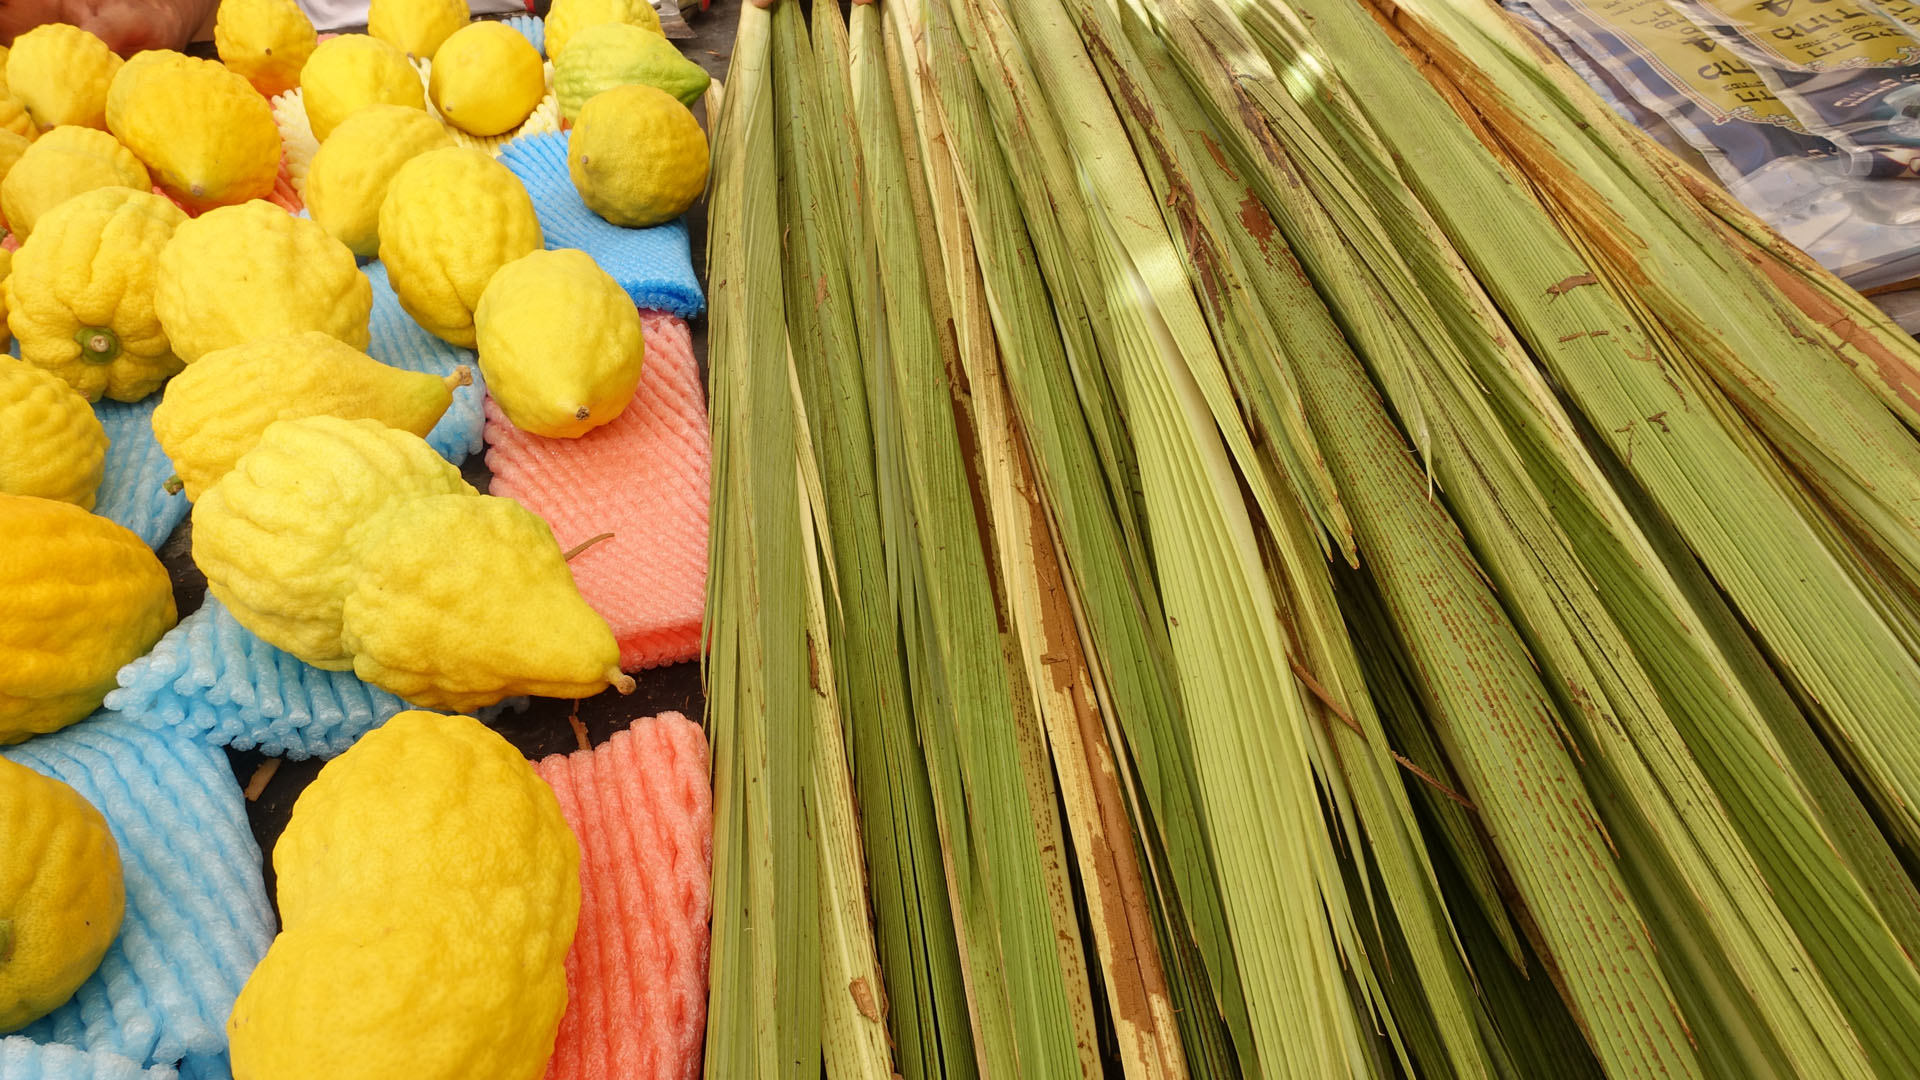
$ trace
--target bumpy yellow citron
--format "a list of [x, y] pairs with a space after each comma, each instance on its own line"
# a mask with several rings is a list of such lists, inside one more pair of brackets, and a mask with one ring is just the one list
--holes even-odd
[[611, 684], [627, 692], [634, 683], [618, 671], [618, 647], [607, 625], [581, 598], [548, 526], [512, 500], [480, 496], [419, 437], [372, 421], [312, 416], [272, 423], [228, 473], [203, 493], [193, 510], [193, 556], [213, 591], [240, 623], [270, 643], [324, 669], [352, 669], [359, 677], [425, 707], [468, 710], [526, 693], [585, 698]]
[[705, 189], [708, 167], [708, 142], [692, 113], [671, 95], [653, 86], [628, 84], [615, 87], [592, 98], [582, 108], [569, 137], [569, 169], [574, 185], [589, 208], [611, 223], [632, 228], [660, 225], [687, 212]]
[[325, 332], [362, 351], [370, 342], [371, 283], [357, 267], [352, 252], [310, 219], [296, 218], [270, 203], [256, 201], [213, 210], [181, 225], [159, 259], [154, 306], [179, 358], [189, 363], [208, 352], [265, 338], [308, 330]]
[[36, 365], [9, 358], [0, 358], [0, 494], [31, 495], [70, 503], [91, 510], [102, 475], [108, 441], [104, 429], [86, 399], [62, 379]]
[[526, 37], [498, 21], [470, 23], [447, 39], [434, 59], [429, 80], [429, 97], [437, 111], [449, 123], [471, 135], [486, 137], [502, 134], [521, 125], [545, 95], [545, 73], [540, 54]]
[[663, 90], [690, 107], [704, 94], [711, 80], [706, 71], [689, 60], [665, 37], [627, 23], [605, 23], [583, 28], [575, 34], [564, 52], [554, 61], [554, 86], [563, 118], [573, 122], [588, 99], [616, 86], [631, 83], [649, 85]]
[[427, 151], [454, 146], [453, 138], [443, 125], [422, 110], [383, 104], [364, 107], [345, 119], [321, 145], [310, 164], [304, 196], [310, 216], [357, 255], [371, 257], [378, 253], [380, 208], [393, 175], [410, 159]]
[[19, 344], [22, 358], [59, 376], [89, 400], [139, 401], [153, 392], [182, 366], [155, 311], [155, 279], [161, 253], [186, 216], [168, 200], [144, 190], [104, 188], [82, 193], [51, 211], [16, 253], [5, 283], [9, 325]]
[[111, 132], [118, 120], [133, 103], [136, 96], [143, 88], [144, 77], [150, 73], [171, 68], [176, 64], [187, 59], [183, 54], [169, 50], [145, 50], [135, 54], [117, 71], [109, 85], [104, 111], [105, 127]]
[[579, 848], [554, 795], [514, 746], [470, 717], [403, 711], [327, 765], [301, 795], [273, 854], [283, 929], [238, 997], [228, 1026], [234, 1075], [241, 1080], [388, 1080], [396, 1076], [417, 1080], [538, 1080], [546, 1069], [567, 995], [564, 963], [575, 932], [580, 901]]
[[662, 26], [658, 15], [648, 0], [554, 0], [544, 22], [544, 41], [547, 57], [557, 59], [577, 32], [585, 27], [610, 22], [628, 23], [657, 34], [662, 34]]
[[394, 46], [404, 53], [423, 59], [432, 60], [447, 39], [469, 23], [469, 9], [465, 0], [372, 0], [368, 9], [368, 34]]
[[123, 665], [145, 654], [176, 620], [170, 578], [159, 560], [139, 537], [116, 523], [63, 501], [0, 493], [0, 597], [5, 597], [9, 617], [0, 620], [0, 745], [66, 727], [93, 712], [116, 684], [115, 675]]
[[5, 62], [8, 91], [23, 102], [41, 131], [64, 125], [77, 125], [105, 129], [104, 112], [108, 88], [122, 61], [99, 37], [76, 26], [49, 22], [17, 36]]
[[[452, 388], [472, 381], [465, 366], [448, 378], [387, 366], [323, 333], [310, 331], [253, 342], [205, 354], [169, 383], [152, 419], [154, 434], [167, 454], [188, 497], [196, 500], [256, 444], [265, 428], [277, 420], [317, 415], [370, 419], [425, 437], [452, 403]], [[5, 429], [5, 412], [0, 410], [0, 431]]]
[[9, 229], [22, 238], [28, 237], [43, 214], [80, 193], [104, 187], [126, 187], [144, 191], [151, 187], [150, 175], [135, 155], [108, 132], [89, 127], [70, 126], [55, 128], [29, 144], [0, 183], [0, 213], [4, 213]]
[[517, 176], [481, 150], [450, 147], [421, 154], [406, 162], [391, 179], [379, 216], [380, 255], [402, 307], [426, 330], [456, 345], [471, 348], [476, 344], [472, 315], [490, 279], [500, 266], [542, 247], [542, 235], [532, 202]]
[[6, 824], [7, 843], [0, 845], [0, 1035], [17, 1029], [62, 1005], [98, 966], [121, 925], [125, 908], [124, 877], [118, 847], [101, 812], [65, 783], [0, 758], [0, 821]]
[[107, 116], [110, 129], [151, 171], [158, 186], [188, 209], [198, 211], [264, 197], [272, 192], [280, 160], [281, 140], [269, 103], [241, 76], [216, 62], [171, 53], [172, 60], [126, 64], [115, 78]]
[[213, 37], [221, 63], [246, 79], [263, 96], [273, 97], [298, 87], [302, 68], [318, 44], [316, 29], [295, 0], [223, 0], [218, 7]]
[[515, 426], [538, 435], [572, 438], [612, 421], [625, 409], [639, 383], [644, 355], [643, 327], [634, 304], [622, 287], [583, 251], [536, 251], [502, 267], [488, 284], [475, 315], [479, 360], [489, 393]]
[[618, 670], [619, 648], [605, 621], [582, 600], [548, 524], [511, 499], [447, 494], [391, 504], [355, 538], [356, 582], [342, 604], [342, 641], [354, 655], [355, 675], [415, 704], [438, 709], [471, 710], [520, 694], [572, 698], [592, 696], [612, 684], [627, 693], [634, 682]]
[[316, 416], [271, 423], [225, 475], [201, 494], [193, 508], [193, 558], [208, 579], [210, 591], [229, 607], [236, 619], [267, 642], [317, 666], [337, 671], [352, 668], [352, 653], [340, 642], [341, 606], [356, 577], [347, 538], [390, 503], [429, 494], [474, 492], [453, 468], [419, 437], [373, 421]]
[[425, 110], [425, 95], [420, 76], [402, 51], [388, 42], [366, 35], [346, 34], [321, 43], [309, 58], [300, 76], [303, 105], [315, 139], [324, 141], [339, 123], [358, 108], [377, 103], [395, 104]]

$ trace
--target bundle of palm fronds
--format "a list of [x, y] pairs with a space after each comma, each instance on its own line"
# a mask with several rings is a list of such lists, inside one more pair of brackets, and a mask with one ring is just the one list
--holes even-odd
[[716, 789], [715, 918], [708, 1077], [907, 1077], [1913, 1077], [1920, 1057], [1920, 446], [1920, 349], [1868, 305], [1621, 121], [1488, 0], [890, 0], [852, 7], [746, 7], [713, 134], [710, 369], [715, 458], [708, 672]]

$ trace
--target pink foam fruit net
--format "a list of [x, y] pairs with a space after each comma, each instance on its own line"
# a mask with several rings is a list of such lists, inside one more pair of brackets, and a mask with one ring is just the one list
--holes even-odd
[[609, 623], [621, 648], [621, 668], [630, 671], [693, 659], [699, 654], [707, 568], [710, 437], [703, 389], [686, 321], [663, 313], [642, 312], [646, 351], [642, 377], [632, 402], [616, 420], [575, 440], [534, 436], [513, 427], [490, 397], [485, 404], [486, 463], [493, 476], [489, 493], [518, 500], [548, 523], [563, 551], [608, 532], [613, 535], [581, 551], [569, 564], [584, 599]]
[[677, 712], [637, 721], [594, 750], [547, 757], [535, 767], [552, 788], [581, 845], [582, 902], [576, 936], [567, 961], [568, 1008], [561, 1021], [546, 1080], [696, 1080], [700, 1073], [708, 972], [712, 814], [706, 742], [700, 728]]

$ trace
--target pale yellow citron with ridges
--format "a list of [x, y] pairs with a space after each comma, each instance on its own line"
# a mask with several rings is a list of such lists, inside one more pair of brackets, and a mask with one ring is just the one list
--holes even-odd
[[650, 85], [666, 91], [690, 107], [704, 94], [711, 80], [706, 71], [686, 58], [670, 41], [655, 33], [624, 23], [603, 23], [581, 29], [554, 62], [554, 87], [563, 118], [573, 122], [588, 99], [616, 86], [632, 83]]
[[547, 56], [556, 60], [577, 32], [585, 27], [610, 22], [627, 23], [663, 36], [663, 29], [658, 14], [647, 0], [554, 0], [544, 21], [544, 44]]
[[476, 343], [472, 315], [488, 282], [500, 266], [542, 247], [542, 234], [532, 201], [517, 176], [485, 152], [467, 148], [447, 148], [418, 155], [403, 165], [390, 182], [380, 213], [380, 255], [402, 307], [426, 330], [453, 344], [470, 348]]
[[0, 358], [0, 493], [35, 496], [67, 502], [91, 511], [102, 476], [108, 441], [104, 428], [85, 398], [62, 379], [36, 365], [9, 358]]
[[123, 62], [100, 38], [82, 28], [64, 23], [45, 23], [17, 36], [6, 60], [7, 90], [24, 103], [38, 129], [45, 131], [65, 124], [105, 129], [105, 101], [110, 83]]
[[475, 315], [479, 361], [489, 394], [516, 427], [541, 436], [574, 438], [613, 420], [627, 407], [640, 378], [644, 356], [643, 329], [635, 304], [621, 286], [583, 251], [536, 251], [500, 268], [484, 293]]
[[500, 22], [485, 21], [470, 24], [448, 38], [433, 61], [429, 81], [429, 98], [446, 122], [472, 135], [486, 137], [502, 134], [521, 125], [545, 95], [545, 73], [541, 56], [526, 37]]
[[308, 663], [332, 670], [350, 670], [353, 657], [340, 638], [341, 607], [356, 578], [348, 537], [393, 502], [433, 494], [474, 492], [457, 471], [419, 437], [373, 420], [312, 416], [273, 422], [220, 480], [201, 493], [193, 507], [193, 559], [208, 579], [210, 591], [229, 608], [237, 621], [269, 643]]
[[[241, 76], [215, 61], [179, 56], [171, 62], [126, 65], [117, 76], [108, 114], [109, 129], [148, 167], [158, 187], [193, 212], [264, 197], [272, 192], [280, 162], [281, 140], [269, 103]], [[121, 82], [136, 84], [121, 94]]]
[[155, 310], [155, 279], [161, 253], [186, 217], [172, 202], [143, 189], [105, 188], [83, 193], [51, 211], [15, 253], [5, 284], [8, 323], [24, 358], [62, 378], [88, 399], [142, 400], [182, 367]]
[[469, 22], [469, 8], [465, 0], [371, 0], [368, 9], [368, 34], [394, 46], [404, 53], [432, 61], [445, 41]]
[[145, 654], [176, 621], [170, 576], [147, 544], [124, 527], [70, 503], [31, 496], [0, 494], [0, 597], [5, 597], [8, 617], [0, 620], [0, 745], [74, 724], [98, 708], [123, 665]]
[[362, 351], [370, 342], [371, 283], [357, 267], [352, 252], [313, 221], [294, 217], [271, 203], [256, 201], [212, 210], [182, 225], [161, 255], [155, 289], [155, 307], [179, 357], [189, 363], [209, 352], [264, 338], [308, 330], [322, 331]]
[[125, 127], [128, 115], [139, 106], [151, 83], [151, 77], [212, 61], [202, 61], [171, 50], [144, 50], [127, 60], [110, 83], [105, 109], [106, 128], [110, 131]]
[[649, 85], [622, 85], [595, 96], [583, 107], [569, 137], [568, 158], [571, 178], [586, 205], [605, 220], [622, 227], [648, 227], [665, 223], [688, 211], [704, 191], [708, 169], [708, 140], [689, 110], [670, 94]]
[[321, 43], [305, 64], [300, 81], [302, 102], [314, 139], [324, 142], [336, 126], [354, 111], [370, 104], [383, 103], [425, 109], [426, 99], [420, 76], [402, 51], [391, 44], [367, 35], [348, 33]]
[[455, 145], [446, 127], [422, 110], [383, 104], [364, 107], [342, 122], [313, 156], [306, 180], [305, 201], [311, 217], [358, 256], [372, 257], [378, 253], [380, 209], [392, 177], [407, 161], [421, 153]]
[[[152, 418], [153, 430], [189, 499], [196, 500], [256, 444], [265, 428], [277, 420], [316, 415], [371, 419], [418, 436], [426, 436], [452, 403], [452, 388], [471, 382], [471, 373], [462, 365], [451, 378], [409, 371], [381, 363], [325, 334], [309, 331], [265, 339], [206, 354], [169, 382]], [[0, 410], [0, 430], [4, 430], [4, 412]]]
[[144, 50], [134, 55], [118, 70], [110, 84], [104, 110], [105, 128], [110, 131], [118, 124], [126, 111], [134, 104], [136, 96], [142, 91], [146, 76], [152, 73], [169, 69], [189, 59], [183, 54], [169, 50]]
[[317, 32], [296, 0], [222, 0], [217, 9], [214, 36], [217, 54], [224, 65], [246, 79], [262, 96], [273, 97], [298, 87], [301, 70], [317, 45]]
[[512, 696], [591, 697], [610, 684], [629, 693], [634, 681], [619, 671], [619, 648], [607, 624], [581, 597], [549, 525], [514, 500], [487, 496], [439, 495], [390, 505], [353, 538], [357, 577], [341, 608], [341, 641], [353, 655], [356, 676], [423, 707], [460, 711], [482, 708]]
[[0, 183], [0, 208], [12, 233], [23, 238], [29, 236], [42, 215], [76, 195], [99, 188], [119, 186], [147, 191], [151, 185], [150, 173], [132, 152], [108, 132], [88, 127], [66, 126], [57, 128], [32, 141]]
[[630, 692], [634, 682], [618, 670], [618, 647], [607, 625], [582, 599], [547, 525], [512, 500], [480, 496], [421, 437], [370, 420], [318, 415], [272, 422], [246, 454], [193, 505], [193, 556], [215, 594], [243, 627], [309, 664], [355, 674], [422, 707], [467, 710], [522, 694], [586, 698], [610, 684]]
[[124, 873], [117, 845], [101, 812], [67, 784], [0, 758], [0, 821], [6, 824], [6, 843], [0, 846], [0, 1035], [20, 1028], [65, 1003], [98, 966], [123, 922], [125, 907]]
[[273, 854], [283, 929], [239, 995], [227, 1026], [237, 1080], [471, 1080], [538, 1080], [545, 1072], [567, 996], [565, 959], [574, 938], [580, 904], [579, 847], [551, 790], [512, 744], [469, 717], [403, 711], [327, 765], [301, 795]]

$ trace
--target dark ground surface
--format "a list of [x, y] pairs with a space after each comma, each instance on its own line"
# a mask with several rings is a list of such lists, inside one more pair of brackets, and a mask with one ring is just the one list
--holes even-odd
[[[674, 710], [699, 720], [704, 704], [698, 663], [685, 663], [636, 673], [637, 690], [625, 697], [610, 691], [580, 702], [536, 698], [525, 712], [503, 714], [490, 724], [531, 758], [579, 749], [579, 742], [569, 716], [577, 716], [596, 746], [636, 719]], [[267, 858], [268, 895], [273, 895], [271, 851], [299, 795], [318, 773], [323, 761], [282, 761], [248, 809], [252, 830]], [[726, 73], [740, 0], [713, 0], [709, 11], [699, 11], [698, 0], [686, 0], [681, 14], [694, 36], [674, 42], [718, 80]], [[184, 617], [201, 606], [206, 583], [190, 556], [190, 525], [185, 522], [162, 549], [162, 559], [172, 576], [180, 616]], [[703, 282], [706, 222], [704, 202], [689, 214], [695, 266]], [[245, 786], [268, 759], [258, 753], [229, 751], [238, 781]], [[482, 455], [475, 455], [462, 469], [469, 481], [485, 491], [488, 478]], [[706, 357], [706, 326], [703, 318], [692, 321], [693, 348], [704, 373]], [[704, 109], [694, 109], [704, 122]]]

